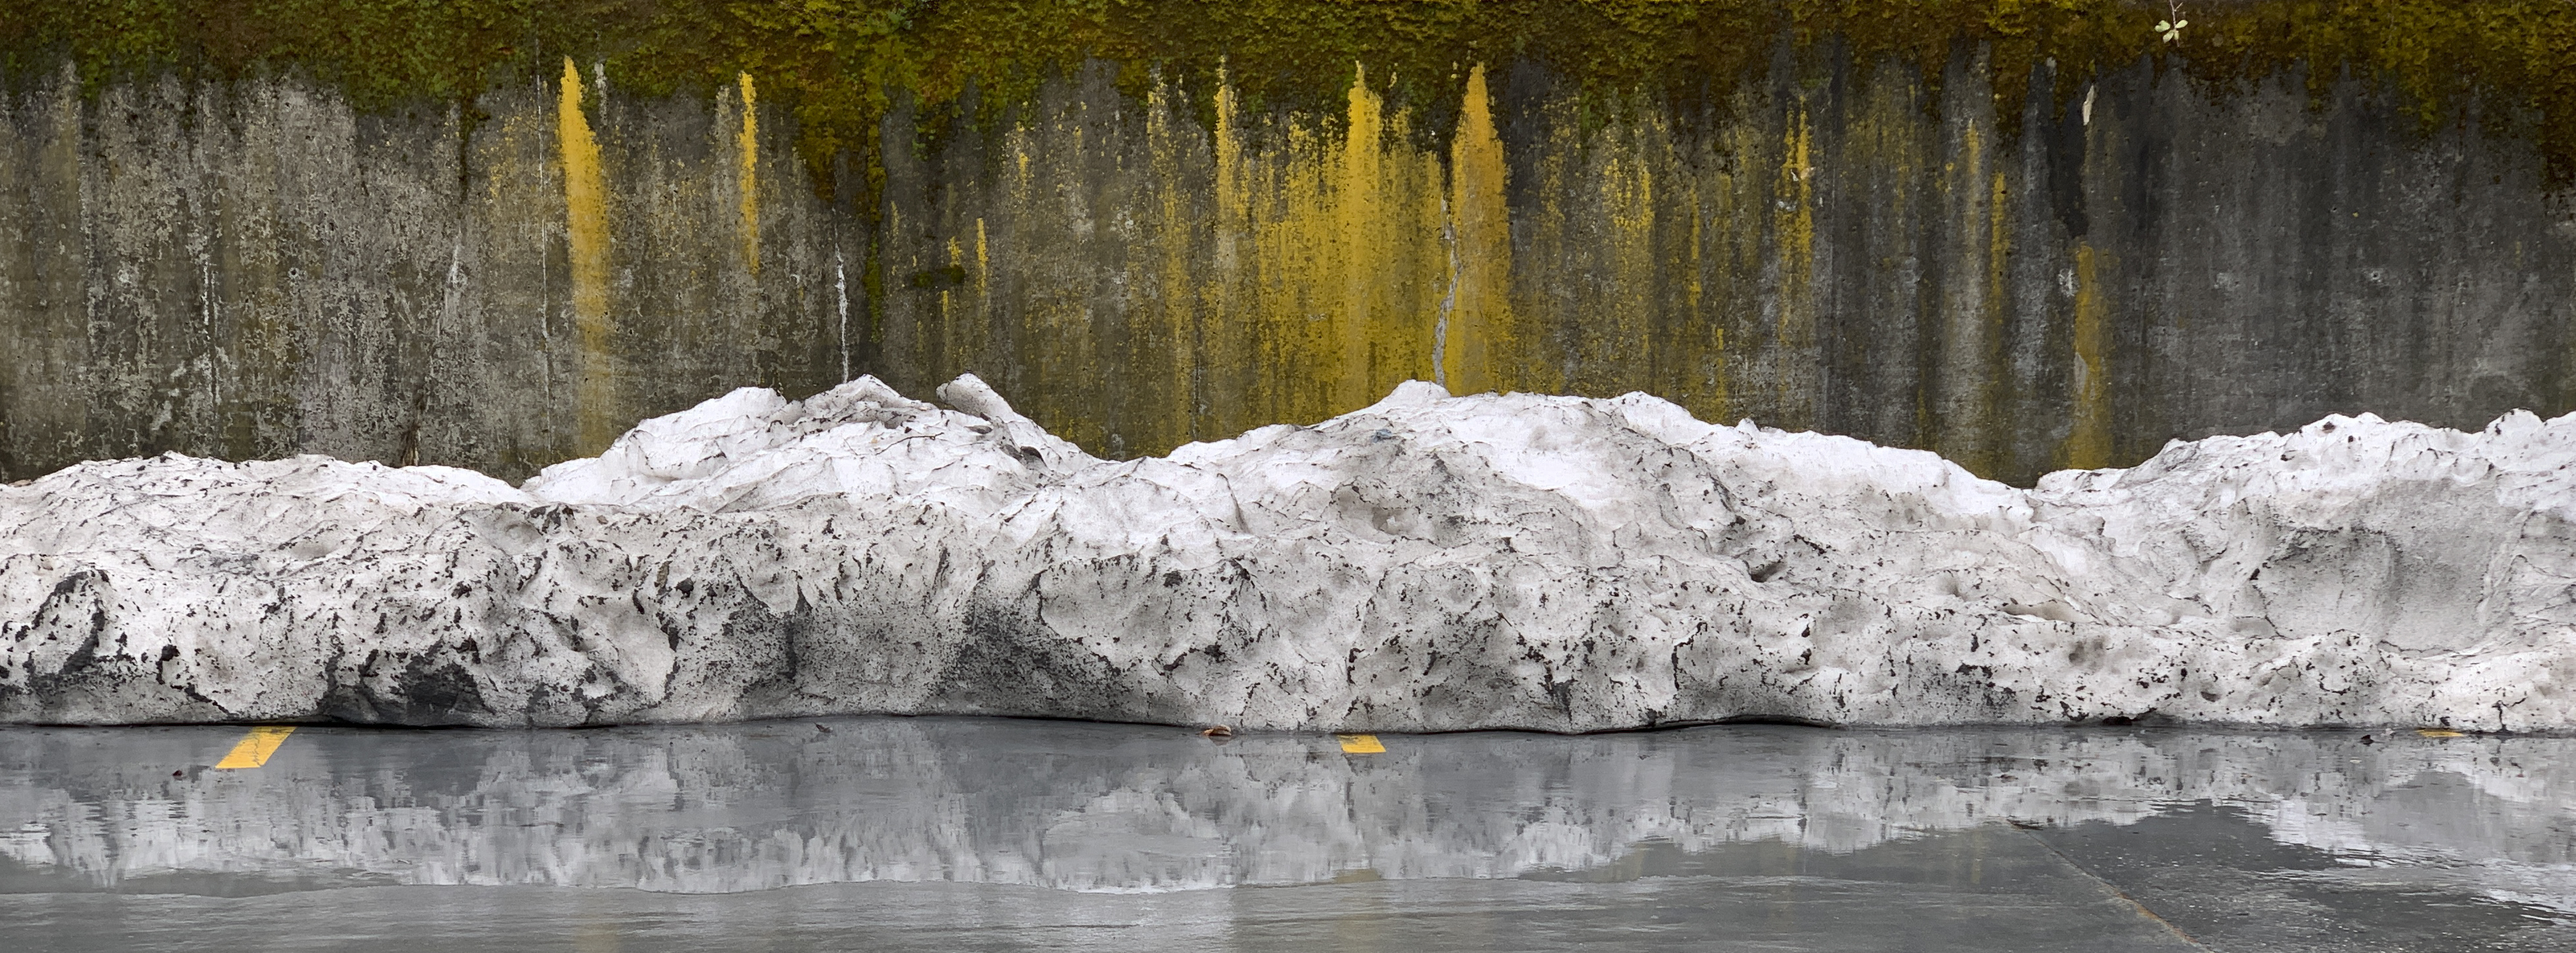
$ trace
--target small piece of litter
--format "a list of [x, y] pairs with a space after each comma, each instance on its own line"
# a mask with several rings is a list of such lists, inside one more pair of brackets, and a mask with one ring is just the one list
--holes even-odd
[[1213, 738], [1222, 738], [1231, 737], [1233, 733], [1229, 726], [1221, 725], [1215, 725], [1204, 729], [1199, 732], [1202, 736]]
[[1336, 734], [1341, 750], [1347, 753], [1382, 753], [1387, 751], [1374, 734]]
[[2420, 736], [2431, 738], [2451, 738], [2464, 736], [2462, 732], [2445, 729], [2427, 728], [2420, 728], [2415, 731]]

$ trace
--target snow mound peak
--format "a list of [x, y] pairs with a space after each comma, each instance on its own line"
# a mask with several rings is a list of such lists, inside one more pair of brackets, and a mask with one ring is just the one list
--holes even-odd
[[417, 724], [566, 725], [880, 712], [1013, 714], [1292, 729], [1588, 731], [1739, 718], [1854, 724], [2032, 723], [2145, 720], [2274, 725], [2426, 725], [2515, 730], [2576, 730], [2576, 418], [2513, 413], [2477, 434], [2339, 415], [2294, 432], [2176, 442], [2138, 468], [2054, 473], [2028, 492], [1976, 477], [1935, 455], [1829, 436], [1707, 423], [1656, 397], [1463, 396], [1411, 381], [1370, 407], [1309, 427], [1271, 426], [1153, 458], [1105, 462], [1050, 434], [969, 375], [937, 389], [943, 409], [864, 377], [799, 402], [750, 387], [638, 426], [598, 457], [558, 464], [517, 489], [462, 470], [343, 463], [318, 457], [238, 464], [178, 457], [85, 464], [0, 493], [0, 720], [96, 723], [320, 719]]

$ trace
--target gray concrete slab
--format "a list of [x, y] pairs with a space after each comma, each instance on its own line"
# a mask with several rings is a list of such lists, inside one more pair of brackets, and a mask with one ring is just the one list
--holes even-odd
[[1850, 731], [1751, 725], [1577, 737], [1499, 733], [1380, 737], [1382, 752], [1352, 752], [1331, 735], [1255, 735], [1217, 743], [1174, 728], [1012, 720], [866, 719], [576, 731], [400, 731], [301, 727], [257, 767], [216, 768], [245, 732], [236, 727], [0, 730], [0, 919], [12, 949], [562, 949], [1165, 950], [2576, 950], [2576, 739], [2110, 729]]

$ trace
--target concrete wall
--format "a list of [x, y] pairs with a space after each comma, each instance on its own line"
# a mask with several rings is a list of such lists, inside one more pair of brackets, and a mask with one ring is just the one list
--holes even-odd
[[2576, 208], [2544, 191], [2536, 149], [2461, 120], [2426, 134], [2392, 102], [2348, 81], [2314, 102], [2297, 79], [2222, 95], [2142, 64], [2110, 75], [2059, 110], [2040, 84], [2015, 122], [1996, 117], [1981, 65], [1964, 56], [1945, 75], [1793, 66], [1688, 116], [1652, 103], [1588, 103], [1533, 66], [1478, 71], [1451, 127], [1432, 129], [1362, 85], [1335, 116], [1247, 110], [1224, 88], [1120, 93], [1103, 65], [1057, 80], [994, 123], [954, 122], [933, 139], [908, 111], [885, 120], [881, 194], [817, 196], [782, 115], [747, 81], [703, 96], [635, 98], [577, 70], [454, 106], [362, 115], [330, 91], [292, 80], [129, 83], [84, 94], [69, 78], [7, 90], [0, 109], [0, 475], [20, 479], [84, 459], [162, 452], [257, 458], [299, 452], [472, 467], [512, 478], [601, 446], [634, 420], [754, 383], [800, 395], [869, 372], [913, 393], [972, 370], [1047, 425], [1102, 453], [1132, 454], [1355, 409], [1410, 376], [1445, 380], [1454, 390], [1652, 391], [1710, 418], [1825, 430], [1940, 451], [1986, 474], [2024, 482], [2052, 468], [2134, 463], [2170, 438], [2291, 427], [2336, 410], [2474, 427], [2515, 406], [2556, 414], [2576, 407]]

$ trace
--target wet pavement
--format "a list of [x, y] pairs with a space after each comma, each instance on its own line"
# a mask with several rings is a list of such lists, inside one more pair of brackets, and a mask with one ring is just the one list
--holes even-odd
[[2576, 950], [2576, 739], [2116, 729], [1851, 731], [1748, 725], [1578, 737], [1493, 733], [1422, 736], [1253, 735], [1214, 742], [1178, 728], [993, 719], [869, 719], [566, 731], [421, 731], [320, 727], [250, 737], [242, 728], [0, 728], [0, 934], [12, 950], [325, 949], [809, 950], [2058, 950], [2387, 951]]

